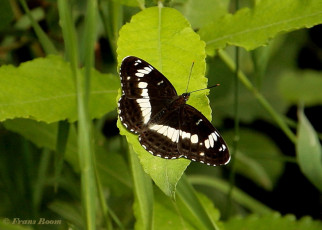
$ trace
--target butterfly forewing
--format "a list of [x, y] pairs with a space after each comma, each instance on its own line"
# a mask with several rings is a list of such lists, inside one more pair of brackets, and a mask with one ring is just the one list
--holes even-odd
[[143, 60], [133, 56], [129, 56], [123, 59], [120, 69], [120, 73], [122, 89], [122, 94], [129, 98], [141, 98], [143, 97], [148, 98], [171, 98], [177, 95], [175, 88], [172, 85], [160, 72], [151, 65]]
[[132, 132], [137, 133], [141, 131], [143, 126], [147, 124], [151, 118], [165, 106], [171, 98], [177, 95], [175, 88], [172, 85], [158, 70], [143, 60], [132, 56], [129, 56], [123, 59], [120, 69], [120, 74], [122, 90], [122, 95], [118, 103], [119, 113], [120, 120], [125, 127]]
[[131, 56], [129, 56], [123, 59], [120, 70], [120, 74], [122, 90], [122, 95], [118, 104], [120, 120], [127, 129], [139, 135], [140, 144], [153, 155], [168, 159], [173, 159], [183, 157], [210, 165], [219, 165], [228, 163], [230, 157], [227, 146], [218, 132], [206, 118], [197, 110], [191, 106], [186, 104], [189, 94], [185, 94], [178, 96], [175, 89], [165, 76], [148, 63], [141, 59]]

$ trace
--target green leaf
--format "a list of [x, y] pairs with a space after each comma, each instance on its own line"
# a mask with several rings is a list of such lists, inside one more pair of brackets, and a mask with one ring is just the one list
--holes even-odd
[[63, 218], [65, 220], [69, 222], [70, 223], [72, 223], [78, 227], [82, 227], [85, 225], [84, 220], [84, 219], [82, 216], [81, 209], [81, 205], [78, 203], [68, 203], [64, 201], [56, 200], [49, 205], [49, 209], [53, 211]]
[[[18, 133], [33, 143], [40, 148], [47, 148], [53, 151], [57, 150], [56, 149], [56, 144], [58, 128], [58, 124], [56, 123], [47, 124], [43, 122], [38, 122], [33, 120], [27, 119], [16, 119], [12, 120], [8, 120], [3, 123], [6, 129], [10, 130], [14, 132]], [[69, 131], [68, 141], [66, 147], [65, 154], [64, 158], [73, 166], [74, 170], [79, 171], [79, 163], [77, 155], [77, 150], [76, 135], [75, 130], [71, 127]]]
[[13, 21], [14, 16], [12, 10], [10, 6], [10, 1], [1, 1], [0, 4], [0, 30], [2, 30], [8, 26], [10, 23], [12, 19]]
[[187, 210], [186, 213], [190, 212], [192, 216], [188, 219], [193, 219], [191, 218], [197, 219], [193, 222], [200, 222], [201, 226], [203, 226], [203, 228], [210, 229], [217, 229], [217, 227], [216, 223], [219, 219], [219, 212], [216, 210], [211, 210], [210, 212], [205, 208], [208, 207], [209, 209], [209, 204], [211, 204], [211, 202], [209, 202], [201, 203], [201, 200], [199, 200], [195, 191], [192, 186], [188, 181], [186, 177], [183, 177], [180, 182], [178, 186], [178, 196], [180, 200], [184, 205]]
[[137, 220], [136, 225], [136, 229], [139, 229], [138, 225], [141, 229], [145, 229], [147, 230], [152, 229], [153, 203], [153, 192], [152, 181], [144, 171], [140, 163], [136, 154], [130, 145], [129, 152], [132, 172], [135, 190], [135, 198], [136, 198], [134, 206], [135, 215]]
[[200, 29], [199, 33], [201, 37], [207, 44], [207, 51], [210, 55], [215, 50], [223, 48], [227, 45], [234, 45], [242, 47], [247, 50], [251, 50], [266, 44], [271, 38], [275, 37], [278, 33], [295, 30], [301, 28], [309, 28], [322, 22], [322, 1], [320, 0], [297, 1], [291, 0], [285, 0], [281, 1], [277, 0], [267, 0], [265, 1], [259, 1], [253, 9], [247, 8], [240, 9], [235, 15], [228, 14], [223, 17], [213, 21], [206, 26]]
[[[217, 126], [219, 121], [228, 117], [234, 117], [234, 88], [230, 79], [234, 77], [232, 73], [219, 58], [211, 59], [210, 57], [208, 60], [209, 73], [206, 75], [209, 77], [210, 85], [218, 83], [222, 85], [211, 91], [210, 96], [211, 100], [211, 104], [213, 107], [213, 120]], [[272, 120], [271, 116], [265, 109], [248, 89], [241, 85], [239, 89], [238, 99], [240, 108], [239, 113], [239, 117], [241, 121], [249, 123], [257, 119]], [[273, 76], [268, 72], [261, 81], [260, 91], [277, 112], [282, 113], [286, 111], [288, 103], [287, 104], [276, 86], [279, 79], [275, 76]], [[250, 59], [244, 63], [244, 66], [250, 66]]]
[[[114, 194], [121, 195], [128, 192], [132, 187], [132, 183], [130, 179], [130, 174], [127, 165], [121, 155], [116, 153], [114, 149], [111, 149], [111, 146], [115, 146], [118, 141], [111, 143], [112, 139], [107, 145], [105, 138], [100, 137], [96, 137], [99, 141], [100, 145], [95, 145], [96, 161], [97, 169], [101, 179], [102, 184], [110, 189], [111, 193]], [[33, 143], [40, 148], [47, 148], [53, 151], [56, 151], [56, 144], [58, 128], [58, 123], [54, 123], [48, 124], [28, 119], [16, 119], [3, 122], [5, 128], [21, 135]], [[79, 162], [77, 152], [77, 140], [74, 126], [70, 126], [64, 159], [66, 161], [73, 166], [73, 168], [77, 173], [79, 170]]]
[[[95, 137], [96, 142], [95, 149], [96, 168], [97, 168], [100, 180], [104, 188], [108, 188], [111, 194], [115, 196], [119, 196], [132, 194], [133, 190], [132, 180], [131, 175], [127, 162], [125, 162], [124, 157], [120, 154], [119, 137], [111, 138], [107, 139], [100, 135]], [[117, 147], [117, 150], [113, 149]]]
[[[13, 230], [32, 230], [34, 229], [29, 226], [25, 224], [18, 224], [14, 223], [14, 219], [5, 218], [1, 218], [3, 219], [0, 219], [0, 229]], [[18, 218], [22, 221], [24, 219], [20, 218], [22, 219]]]
[[215, 0], [207, 0], [199, 1], [191, 0], [187, 0], [187, 2], [182, 6], [184, 7], [177, 6], [178, 10], [184, 14], [187, 19], [191, 24], [192, 27], [198, 29], [209, 23], [211, 21], [217, 19], [227, 13], [229, 4], [229, 1]]
[[[132, 55], [139, 57], [147, 61], [161, 72], [167, 77], [177, 90], [178, 94], [183, 94], [186, 90], [190, 70], [193, 61], [196, 61], [191, 76], [189, 91], [207, 87], [207, 80], [204, 76], [205, 72], [205, 55], [204, 44], [196, 33], [191, 29], [189, 24], [181, 14], [176, 10], [169, 8], [153, 7], [144, 10], [133, 17], [130, 23], [126, 24], [121, 30], [117, 49], [119, 65], [125, 56]], [[183, 172], [186, 168], [190, 161], [185, 159], [171, 160], [167, 160], [153, 156], [141, 147], [138, 141], [138, 137], [128, 132], [118, 120], [118, 126], [122, 135], [126, 135], [128, 142], [132, 144], [135, 151], [138, 155], [141, 163], [144, 169], [152, 178], [165, 194], [170, 196], [174, 196], [175, 187]], [[211, 118], [211, 110], [209, 106], [209, 101], [206, 95], [209, 92], [205, 90], [192, 95], [188, 103], [200, 110], [206, 117]]]
[[196, 229], [193, 222], [191, 223], [188, 218], [187, 220], [186, 220], [178, 209], [176, 203], [172, 201], [162, 193], [160, 191], [156, 190], [155, 191], [155, 196], [154, 211], [153, 222], [154, 226], [153, 226], [155, 230], [172, 229], [179, 229], [192, 230]]
[[296, 217], [292, 215], [287, 215], [282, 217], [279, 213], [271, 213], [273, 214], [262, 215], [264, 216], [251, 215], [245, 218], [236, 217], [231, 219], [224, 223], [225, 230], [273, 230], [271, 229], [278, 230], [300, 230], [298, 229], [305, 230], [318, 230], [322, 228], [322, 223], [319, 221], [315, 221], [308, 217], [304, 217], [299, 220], [296, 220]]
[[322, 192], [322, 152], [320, 143], [317, 135], [314, 129], [304, 114], [303, 110], [299, 110], [298, 115], [299, 121], [297, 133], [297, 146], [296, 144], [297, 159], [301, 170], [306, 177]]
[[[236, 170], [239, 174], [243, 175], [252, 180], [259, 185], [268, 190], [272, 190], [275, 183], [282, 173], [284, 165], [281, 159], [282, 155], [280, 151], [270, 139], [261, 133], [245, 129], [240, 129], [240, 138], [238, 146], [239, 151], [236, 156]], [[233, 140], [233, 133], [228, 133], [228, 140]]]
[[[153, 229], [157, 230], [172, 229], [183, 229], [187, 230], [204, 229], [215, 229], [213, 228], [205, 228], [205, 227], [196, 216], [192, 213], [193, 211], [187, 207], [183, 200], [179, 199], [175, 202], [174, 202], [159, 191], [159, 190], [155, 190], [155, 200], [153, 214]], [[219, 215], [219, 211], [214, 206], [212, 202], [207, 197], [202, 194], [197, 194], [196, 199], [200, 200], [202, 206], [206, 208], [207, 213], [209, 213], [212, 221], [218, 221]]]
[[[48, 123], [66, 119], [73, 121], [77, 120], [76, 91], [69, 64], [65, 62], [58, 56], [49, 56], [45, 58], [39, 58], [23, 63], [19, 67], [7, 66], [1, 66], [0, 71], [0, 121], [13, 118], [31, 118], [38, 121], [43, 121]], [[102, 74], [93, 70], [91, 82], [90, 111], [91, 118], [97, 118], [114, 109], [116, 105], [114, 100], [117, 94], [118, 79], [110, 74]]]
[[303, 71], [299, 72], [285, 72], [280, 79], [279, 86], [281, 93], [284, 97], [286, 99], [293, 103], [303, 102], [308, 106], [318, 105], [322, 104], [322, 92], [321, 90], [322, 86], [322, 82], [321, 73], [316, 71]]
[[138, 7], [136, 6], [144, 7], [144, 2], [146, 1], [142, 0], [113, 0], [113, 1], [121, 4], [124, 5], [132, 7]]
[[[234, 187], [231, 195], [233, 201], [241, 205], [254, 213], [262, 214], [266, 214], [272, 212], [272, 210], [268, 207], [258, 201], [237, 187]], [[229, 193], [230, 189], [230, 184], [223, 180], [213, 176], [197, 175], [193, 175], [195, 176], [189, 176], [189, 181], [194, 185], [201, 185], [208, 186], [211, 192], [216, 190], [219, 191], [225, 195]], [[217, 194], [216, 201], [215, 200], [217, 207], [220, 202], [218, 199], [223, 199], [216, 193], [213, 194]], [[225, 204], [226, 206], [226, 202], [224, 199], [223, 201]]]

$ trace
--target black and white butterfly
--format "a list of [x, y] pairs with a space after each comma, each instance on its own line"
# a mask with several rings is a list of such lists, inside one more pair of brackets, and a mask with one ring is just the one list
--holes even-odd
[[119, 117], [122, 124], [130, 131], [139, 135], [139, 141], [143, 148], [152, 154], [156, 156], [168, 159], [174, 159], [182, 157], [210, 165], [219, 165], [226, 164], [230, 161], [230, 156], [227, 145], [219, 133], [201, 112], [186, 103], [191, 93], [184, 93], [178, 97], [176, 90], [166, 77], [144, 60], [133, 56], [128, 56], [123, 59], [120, 69], [120, 74], [122, 90], [122, 95], [118, 103]]

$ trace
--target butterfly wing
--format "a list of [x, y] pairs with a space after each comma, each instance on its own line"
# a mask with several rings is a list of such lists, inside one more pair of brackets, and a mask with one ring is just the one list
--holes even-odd
[[120, 70], [120, 74], [122, 90], [122, 95], [118, 104], [119, 112], [119, 116], [122, 123], [127, 129], [135, 133], [139, 133], [155, 114], [156, 114], [169, 103], [174, 96], [177, 96], [176, 90], [168, 80], [156, 69], [148, 63], [141, 59], [133, 56], [129, 56], [123, 59]]
[[197, 110], [191, 106], [186, 104], [183, 104], [177, 107], [169, 109], [165, 108], [157, 115], [158, 119], [154, 119], [139, 135], [139, 140], [142, 146], [153, 155], [168, 159], [174, 159], [182, 157], [210, 165], [220, 165], [227, 164], [230, 159], [228, 148], [222, 137], [209, 121]]
[[142, 132], [139, 136], [139, 140], [142, 146], [153, 155], [168, 159], [173, 159], [181, 157], [178, 150], [179, 132], [178, 128], [179, 122], [178, 118], [179, 114], [179, 109], [169, 111], [167, 108], [162, 109], [157, 116], [157, 119], [154, 119]]
[[128, 56], [123, 59], [120, 69], [120, 74], [122, 90], [122, 94], [129, 98], [135, 99], [144, 97], [157, 98], [171, 98], [177, 95], [176, 90], [166, 77], [155, 68], [151, 65], [145, 61], [139, 58], [132, 56]]
[[230, 161], [230, 156], [229, 151], [227, 145], [219, 133], [208, 120], [205, 116], [193, 107], [187, 104], [186, 104], [180, 108], [179, 123], [179, 128], [180, 132], [178, 144], [178, 150], [183, 157], [191, 160], [196, 161], [210, 165], [221, 165], [226, 164]]

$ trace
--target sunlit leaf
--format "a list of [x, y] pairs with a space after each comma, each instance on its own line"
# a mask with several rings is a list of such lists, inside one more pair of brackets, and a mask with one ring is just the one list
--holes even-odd
[[267, 44], [268, 41], [279, 33], [282, 32], [290, 31], [301, 28], [309, 28], [322, 22], [322, 0], [306, 1], [285, 0], [281, 1], [277, 0], [270, 0], [268, 1], [260, 1], [252, 8], [242, 8], [235, 15], [229, 14], [216, 20], [211, 21], [208, 25], [200, 29], [199, 33], [201, 37], [207, 44], [207, 51], [210, 55], [215, 50], [226, 47], [228, 45], [234, 45], [243, 47], [247, 50], [251, 50], [260, 46]]
[[[186, 89], [191, 65], [193, 61], [195, 62], [189, 86], [189, 91], [206, 87], [208, 80], [204, 77], [205, 71], [205, 55], [204, 44], [196, 33], [191, 28], [189, 24], [183, 16], [176, 10], [169, 8], [153, 7], [144, 10], [133, 17], [130, 23], [126, 24], [121, 30], [117, 49], [119, 65], [124, 57], [131, 55], [144, 59], [156, 68], [166, 76], [174, 86], [179, 94], [185, 93]], [[142, 148], [138, 141], [137, 136], [130, 133], [118, 122], [118, 126], [121, 134], [126, 135], [128, 142], [132, 144], [134, 149], [137, 153], [145, 171], [149, 174], [158, 186], [169, 196], [174, 196], [175, 187], [183, 172], [189, 163], [189, 161], [184, 159], [172, 160], [166, 160], [153, 156]], [[208, 100], [206, 96], [207, 91], [203, 91], [192, 95], [188, 103], [194, 106], [209, 118], [211, 113]]]
[[[66, 119], [70, 121], [77, 121], [77, 112], [76, 93], [74, 81], [70, 68], [69, 63], [63, 61], [61, 57], [57, 56], [49, 56], [45, 58], [39, 58], [23, 63], [19, 67], [9, 66], [0, 66], [0, 121], [15, 118], [31, 118], [38, 121], [43, 121], [48, 123]], [[90, 114], [92, 118], [97, 118], [112, 110], [116, 107], [115, 98], [117, 94], [118, 79], [114, 76], [110, 74], [102, 74], [94, 70], [93, 71], [91, 82], [90, 109]]]
[[300, 229], [311, 230], [318, 230], [322, 228], [322, 222], [312, 220], [310, 217], [304, 217], [299, 220], [296, 220], [296, 217], [292, 215], [281, 216], [279, 213], [271, 213], [273, 214], [268, 214], [261, 216], [255, 215], [251, 215], [245, 218], [236, 217], [229, 220], [228, 222], [224, 223], [225, 230], [272, 230], [270, 229], [279, 230], [296, 230]]
[[174, 5], [179, 11], [183, 13], [194, 29], [198, 29], [203, 27], [205, 25], [209, 24], [212, 20], [217, 19], [227, 13], [229, 4], [229, 1], [215, 0], [205, 0], [199, 1], [191, 0], [187, 0], [184, 4], [180, 5], [179, 3], [178, 6]]
[[314, 129], [306, 117], [302, 110], [298, 112], [299, 122], [297, 133], [297, 146], [296, 144], [297, 159], [302, 172], [321, 192], [322, 190], [322, 151], [320, 142]]

